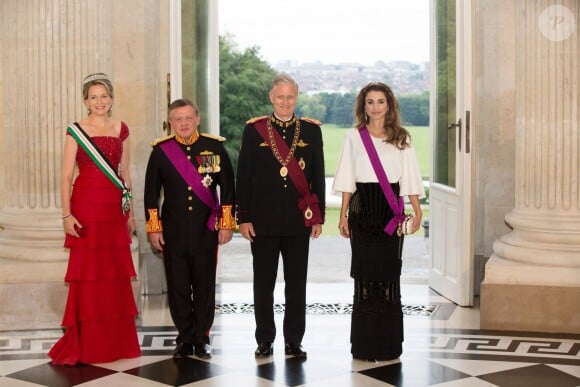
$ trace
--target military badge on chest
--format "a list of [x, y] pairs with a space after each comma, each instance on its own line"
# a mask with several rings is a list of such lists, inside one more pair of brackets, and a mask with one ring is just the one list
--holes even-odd
[[199, 166], [197, 171], [201, 174], [208, 173], [216, 173], [221, 170], [220, 163], [220, 155], [214, 155], [213, 152], [207, 151], [202, 151], [196, 158]]
[[306, 166], [306, 164], [303, 158], [301, 157], [299, 161], [298, 160], [298, 164], [302, 170], [304, 170]]
[[196, 158], [198, 165], [198, 172], [203, 176], [202, 181], [203, 186], [207, 188], [212, 185], [213, 180], [210, 174], [213, 173], [217, 173], [221, 170], [220, 163], [220, 155], [216, 155], [209, 151], [202, 151]]

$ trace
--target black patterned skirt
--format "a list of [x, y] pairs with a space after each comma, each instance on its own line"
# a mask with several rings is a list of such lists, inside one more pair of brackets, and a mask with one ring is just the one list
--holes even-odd
[[[368, 360], [386, 360], [398, 358], [402, 352], [403, 332], [403, 317], [400, 292], [401, 258], [403, 242], [403, 236], [389, 235], [384, 232], [385, 225], [393, 217], [393, 213], [378, 183], [358, 183], [349, 205], [349, 223], [352, 254], [351, 267], [351, 275], [354, 280], [354, 289], [353, 310], [351, 324], [351, 353], [355, 359]], [[399, 194], [399, 184], [391, 184], [395, 195]]]

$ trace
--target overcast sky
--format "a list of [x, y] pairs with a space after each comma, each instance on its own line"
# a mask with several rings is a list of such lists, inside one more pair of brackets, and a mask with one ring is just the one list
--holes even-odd
[[429, 61], [429, 0], [219, 0], [219, 34], [231, 33], [241, 50], [251, 46], [259, 46], [262, 57], [273, 65], [282, 60], [296, 60], [300, 62], [311, 62], [319, 60], [326, 63], [355, 62], [370, 65], [377, 61], [407, 60], [413, 62]]

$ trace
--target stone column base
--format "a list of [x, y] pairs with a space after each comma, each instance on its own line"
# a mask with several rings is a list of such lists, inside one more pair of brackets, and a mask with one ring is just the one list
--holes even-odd
[[[68, 293], [68, 286], [62, 282], [55, 282], [23, 283], [0, 284], [0, 297], [2, 297], [0, 319], [0, 331], [51, 329], [60, 329]], [[138, 309], [141, 310], [140, 283], [135, 279], [132, 283], [133, 293], [137, 302]], [[141, 312], [135, 321], [138, 326], [142, 325]]]
[[0, 284], [0, 294], [2, 298], [2, 312], [0, 315], [0, 331], [42, 329], [58, 329], [61, 325], [65, 303], [66, 303], [68, 289], [62, 282], [16, 283]]
[[480, 328], [486, 330], [502, 330], [569, 333], [580, 333], [580, 287], [571, 288], [565, 287], [504, 284], [488, 284], [484, 282], [481, 287]]
[[[63, 280], [67, 262], [38, 263], [32, 262], [20, 262], [16, 265], [1, 264], [4, 260], [0, 260], [0, 270], [9, 270], [13, 274], [27, 272], [32, 273], [36, 272], [55, 273], [58, 278], [43, 279], [31, 278], [27, 281], [21, 281], [0, 283], [0, 331], [46, 329], [60, 329], [68, 293], [68, 286]], [[140, 281], [137, 279], [132, 281], [133, 292], [140, 313], [142, 306], [140, 287]], [[135, 322], [141, 326], [141, 312]], [[14, 270], [17, 265], [18, 270]]]
[[[6, 259], [0, 258], [0, 331], [44, 329], [60, 329], [68, 293], [68, 286], [64, 281], [67, 265], [67, 253], [61, 248], [53, 249], [51, 255], [62, 259], [48, 262], [41, 261]], [[136, 321], [137, 325], [142, 325], [141, 317], [142, 303], [141, 298], [140, 279], [136, 279], [131, 282], [139, 314]], [[139, 267], [138, 239], [134, 236], [131, 247], [133, 261], [135, 268]], [[34, 256], [27, 252], [23, 246], [22, 250], [25, 256]]]

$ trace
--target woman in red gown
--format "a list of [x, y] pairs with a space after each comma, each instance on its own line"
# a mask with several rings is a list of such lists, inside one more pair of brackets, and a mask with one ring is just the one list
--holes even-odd
[[[139, 357], [141, 353], [136, 331], [135, 318], [138, 313], [132, 289], [131, 279], [136, 277], [130, 249], [131, 235], [136, 229], [132, 206], [126, 212], [122, 211], [121, 200], [122, 192], [97, 165], [71, 135], [67, 133], [64, 146], [61, 189], [64, 230], [66, 234], [64, 246], [70, 250], [69, 260], [65, 280], [69, 287], [68, 296], [62, 324], [65, 331], [63, 336], [52, 348], [49, 353], [54, 365], [70, 365], [111, 362], [123, 358]], [[113, 87], [106, 74], [99, 73], [87, 76], [83, 83], [83, 98], [90, 114], [78, 124], [114, 168], [127, 187], [131, 187], [129, 168], [129, 130], [127, 124], [111, 119]], [[78, 175], [73, 183], [75, 164], [78, 168]]]

